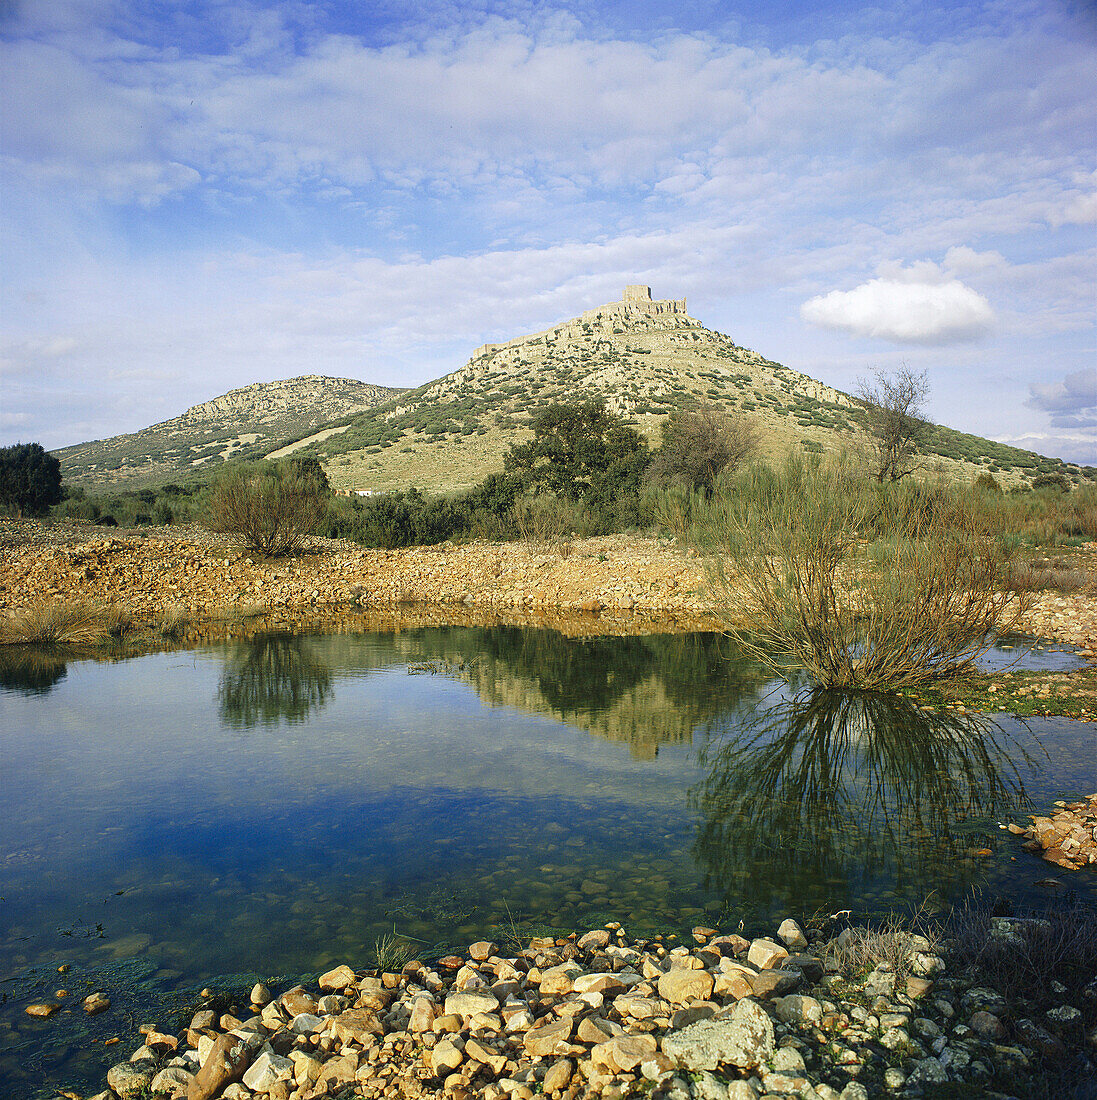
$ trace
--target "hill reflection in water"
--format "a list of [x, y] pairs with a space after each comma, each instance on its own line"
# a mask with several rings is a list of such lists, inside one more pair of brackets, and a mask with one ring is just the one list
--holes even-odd
[[[70, 804], [103, 830], [86, 854], [77, 840], [44, 846], [51, 793], [12, 780], [24, 808], [12, 844], [44, 861], [53, 850], [75, 880], [111, 843], [131, 870], [140, 829], [155, 829], [165, 851], [193, 843], [210, 819], [248, 835], [267, 830], [273, 869], [279, 845], [299, 842], [398, 891], [417, 895], [434, 889], [438, 873], [494, 875], [492, 890], [525, 907], [530, 894], [569, 901], [540, 915], [566, 921], [626, 904], [634, 919], [655, 923], [677, 920], [673, 904], [760, 911], [856, 903], [883, 905], [934, 889], [950, 893], [1003, 863], [960, 859], [965, 850], [999, 845], [994, 820], [1023, 810], [1034, 788], [1057, 797], [1094, 781], [1084, 738], [1071, 723], [924, 712], [899, 697], [806, 693], [790, 698], [718, 634], [575, 638], [550, 629], [512, 626], [418, 626], [404, 631], [318, 635], [271, 633], [183, 654], [122, 659], [113, 667], [81, 660], [77, 677], [67, 676], [63, 653], [0, 652], [0, 680], [10, 699], [39, 700], [11, 769], [34, 773], [34, 722], [55, 729], [66, 749], [52, 766]], [[93, 709], [70, 710], [89, 676], [101, 683]], [[138, 825], [101, 805], [101, 775]], [[213, 759], [239, 781], [222, 785], [208, 770]], [[149, 731], [143, 742], [119, 737], [126, 724]], [[1054, 732], [1054, 756], [1043, 751], [1038, 737]], [[371, 843], [361, 844], [356, 823], [369, 821]], [[198, 882], [214, 873], [193, 857]], [[60, 711], [50, 711], [44, 697], [59, 696]]]
[[761, 670], [741, 657], [726, 639], [714, 634], [658, 635], [640, 637], [571, 639], [554, 632], [503, 628], [484, 632], [477, 639], [477, 656], [466, 664], [461, 675], [489, 706], [511, 706], [535, 714], [545, 714], [607, 740], [627, 744], [633, 758], [653, 760], [662, 744], [691, 744], [695, 728], [730, 711], [747, 695], [755, 693], [765, 678]]
[[[770, 907], [802, 905], [806, 894], [851, 897], [883, 889], [895, 896], [910, 896], [922, 882], [950, 892], [971, 880], [978, 868], [957, 857], [988, 842], [987, 820], [1027, 806], [1024, 778], [1047, 756], [1029, 734], [1022, 739], [988, 717], [950, 712], [928, 713], [902, 697], [818, 692], [763, 698], [764, 675], [718, 634], [572, 639], [550, 630], [439, 627], [369, 638], [370, 665], [391, 666], [392, 660], [472, 686], [484, 704], [549, 717], [610, 742], [622, 743], [637, 762], [654, 761], [661, 746], [692, 747], [696, 769], [686, 803], [697, 819], [692, 855], [707, 890], [732, 905], [747, 892]], [[235, 726], [275, 720], [301, 721], [330, 697], [335, 677], [348, 673], [348, 645], [362, 658], [361, 639], [266, 636], [250, 642], [226, 662], [219, 691], [222, 715]]]

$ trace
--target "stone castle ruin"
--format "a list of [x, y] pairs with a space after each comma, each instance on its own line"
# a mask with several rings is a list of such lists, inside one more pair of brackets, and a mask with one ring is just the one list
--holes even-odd
[[652, 300], [650, 287], [642, 285], [630, 285], [626, 287], [621, 301], [607, 304], [593, 310], [585, 311], [581, 319], [592, 318], [600, 314], [626, 314], [632, 312], [654, 315], [669, 313], [674, 314], [683, 314], [687, 312], [685, 299]]
[[650, 287], [643, 285], [628, 285], [621, 299], [583, 312], [575, 321], [555, 326], [551, 329], [525, 336], [501, 343], [480, 345], [473, 353], [472, 360], [491, 354], [506, 348], [520, 345], [545, 337], [571, 336], [582, 335], [580, 325], [617, 318], [665, 315], [670, 314], [687, 315], [686, 299], [652, 300]]

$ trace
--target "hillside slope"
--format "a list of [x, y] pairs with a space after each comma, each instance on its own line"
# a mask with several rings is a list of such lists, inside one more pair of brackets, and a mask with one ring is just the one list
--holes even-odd
[[[309, 441], [308, 448], [323, 460], [334, 488], [386, 490], [414, 487], [445, 490], [467, 488], [501, 466], [508, 447], [529, 437], [530, 419], [552, 402], [601, 397], [611, 410], [633, 418], [654, 445], [658, 443], [660, 425], [671, 410], [700, 403], [753, 417], [761, 430], [764, 451], [774, 457], [794, 447], [809, 451], [829, 450], [857, 442], [861, 434], [859, 404], [845, 394], [736, 344], [730, 337], [707, 329], [687, 312], [685, 300], [651, 300], [648, 287], [628, 287], [621, 301], [604, 305], [540, 333], [478, 348], [463, 367], [354, 418], [342, 433]], [[1079, 477], [1078, 467], [945, 428], [937, 428], [929, 448], [929, 463], [970, 478], [979, 469], [990, 469], [1006, 485], [1039, 472], [1063, 471]]]
[[130, 434], [75, 445], [54, 452], [60, 461], [65, 482], [90, 488], [107, 486], [128, 487], [189, 478], [228, 459], [261, 457], [325, 426], [330, 435], [340, 431], [339, 422], [400, 394], [403, 390], [367, 384], [356, 380], [312, 375], [243, 387], [192, 407], [181, 415]]

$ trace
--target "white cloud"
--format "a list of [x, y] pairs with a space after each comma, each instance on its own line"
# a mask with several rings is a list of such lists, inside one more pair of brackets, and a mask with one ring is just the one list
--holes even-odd
[[1054, 226], [1065, 224], [1090, 224], [1097, 223], [1097, 192], [1093, 193], [1072, 195], [1065, 196], [1062, 211], [1054, 211], [1049, 217], [1049, 223]]
[[904, 277], [897, 275], [873, 279], [849, 291], [834, 291], [810, 299], [801, 306], [800, 315], [808, 323], [848, 332], [859, 337], [878, 338], [901, 343], [940, 345], [972, 340], [986, 334], [996, 320], [987, 298], [955, 279], [941, 280], [932, 278], [936, 265], [915, 264]]

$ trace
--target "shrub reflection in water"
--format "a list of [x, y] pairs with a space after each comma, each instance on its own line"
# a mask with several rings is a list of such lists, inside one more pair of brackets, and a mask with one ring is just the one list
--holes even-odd
[[690, 801], [700, 814], [694, 856], [705, 869], [707, 886], [733, 899], [748, 886], [756, 904], [784, 902], [800, 912], [807, 884], [827, 884], [819, 903], [845, 891], [854, 906], [877, 883], [899, 897], [957, 885], [972, 874], [959, 855], [985, 836], [986, 821], [1007, 807], [1015, 811], [1028, 803], [1018, 765], [1030, 772], [1043, 752], [1029, 738], [1027, 748], [989, 717], [945, 712], [927, 713], [901, 697], [814, 691], [711, 728], [697, 754], [705, 776], [690, 792]]

